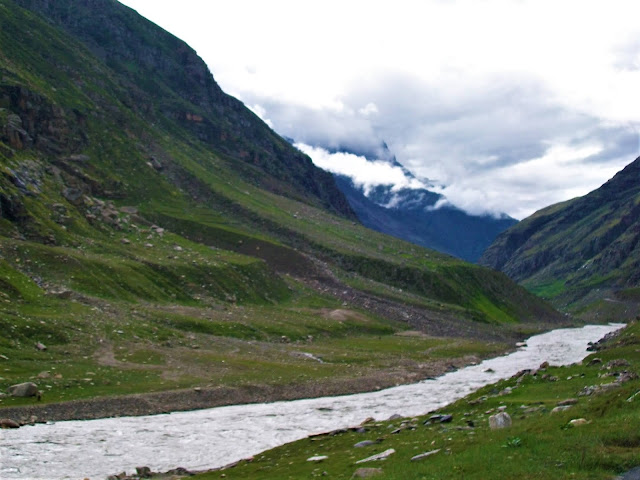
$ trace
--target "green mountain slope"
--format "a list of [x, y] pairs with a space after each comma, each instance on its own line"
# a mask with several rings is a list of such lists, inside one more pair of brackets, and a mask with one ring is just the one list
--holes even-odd
[[[50, 388], [48, 401], [108, 394], [165, 390], [197, 385], [296, 384], [326, 380], [362, 378], [361, 389], [427, 376], [425, 365], [444, 357], [463, 359], [468, 354], [487, 355], [505, 347], [497, 343], [562, 319], [557, 312], [500, 273], [451, 258], [369, 230], [358, 224], [333, 179], [271, 130], [239, 102], [223, 93], [197, 55], [185, 44], [114, 0], [0, 1], [0, 323], [7, 335], [0, 339], [0, 351], [6, 364], [0, 387], [42, 374]], [[456, 341], [399, 334], [410, 329]], [[357, 388], [345, 383], [337, 392]], [[88, 382], [88, 371], [101, 378]], [[24, 400], [0, 399], [13, 405]]]
[[539, 211], [503, 233], [483, 255], [479, 263], [502, 271], [534, 292], [554, 300], [559, 305], [579, 306], [604, 300], [612, 305], [640, 300], [640, 157], [598, 189], [585, 196], [551, 206]]

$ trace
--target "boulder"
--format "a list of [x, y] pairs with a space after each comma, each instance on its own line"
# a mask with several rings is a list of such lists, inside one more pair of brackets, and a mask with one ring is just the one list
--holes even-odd
[[491, 429], [498, 429], [507, 428], [512, 425], [512, 420], [507, 412], [501, 412], [496, 414], [489, 417], [489, 425]]
[[15, 397], [39, 397], [40, 393], [36, 384], [32, 382], [24, 382], [26, 383], [17, 384], [10, 386], [8, 389], [9, 394]]
[[11, 419], [5, 418], [1, 419], [0, 420], [0, 428], [3, 429], [15, 429], [21, 427], [18, 423]]

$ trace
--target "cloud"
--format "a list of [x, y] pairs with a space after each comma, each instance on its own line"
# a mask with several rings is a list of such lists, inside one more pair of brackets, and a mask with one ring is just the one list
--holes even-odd
[[[537, 80], [516, 75], [491, 76], [471, 86], [456, 78], [444, 85], [425, 83], [411, 76], [387, 75], [369, 84], [362, 84], [346, 93], [341, 111], [287, 105], [273, 99], [261, 99], [273, 122], [275, 129], [307, 146], [302, 148], [320, 166], [333, 172], [349, 175], [362, 185], [372, 186], [376, 181], [387, 185], [397, 181], [399, 186], [407, 187], [404, 174], [387, 172], [388, 165], [374, 165], [354, 156], [332, 155], [328, 151], [348, 151], [366, 154], [370, 158], [381, 158], [380, 145], [384, 140], [401, 163], [419, 178], [427, 178], [441, 186], [437, 190], [452, 204], [474, 214], [495, 214], [504, 212], [519, 219], [549, 204], [587, 193], [600, 185], [633, 159], [638, 147], [638, 137], [632, 126], [603, 121], [582, 112], [575, 112], [555, 102], [551, 93]], [[370, 104], [377, 105], [375, 114], [364, 114], [363, 109]], [[311, 151], [309, 145], [319, 147]]]
[[347, 176], [353, 179], [354, 183], [363, 188], [366, 195], [372, 187], [380, 185], [393, 186], [393, 190], [404, 188], [414, 189], [427, 188], [425, 184], [417, 179], [408, 177], [401, 167], [395, 166], [383, 160], [369, 160], [365, 157], [349, 153], [341, 152], [332, 153], [322, 148], [314, 147], [301, 143], [296, 143], [294, 146], [309, 156], [317, 166], [333, 173]]

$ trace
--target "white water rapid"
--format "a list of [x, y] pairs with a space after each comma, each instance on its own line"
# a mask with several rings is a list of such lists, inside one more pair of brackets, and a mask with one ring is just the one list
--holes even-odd
[[273, 403], [241, 405], [159, 415], [39, 424], [0, 432], [0, 479], [54, 480], [90, 478], [100, 480], [123, 471], [132, 473], [136, 466], [149, 466], [154, 471], [165, 471], [179, 466], [192, 470], [213, 468], [313, 434], [358, 424], [368, 417], [385, 419], [396, 413], [406, 416], [420, 415], [453, 402], [483, 386], [511, 376], [523, 369], [536, 368], [545, 360], [554, 365], [566, 365], [581, 361], [587, 354], [587, 342], [596, 341], [608, 333], [621, 328], [621, 323], [570, 329], [559, 329], [527, 339], [527, 346], [511, 354], [499, 357], [429, 380], [370, 393]]

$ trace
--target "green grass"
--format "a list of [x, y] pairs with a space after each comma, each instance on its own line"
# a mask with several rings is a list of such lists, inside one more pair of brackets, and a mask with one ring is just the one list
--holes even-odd
[[[635, 379], [605, 393], [581, 397], [577, 395], [585, 386], [611, 382], [614, 377], [602, 375], [625, 369], [638, 373], [640, 369], [640, 325], [635, 323], [616, 339], [611, 347], [588, 357], [582, 364], [565, 367], [551, 367], [519, 382], [514, 377], [485, 387], [466, 398], [444, 408], [439, 412], [453, 415], [453, 423], [447, 424], [422, 425], [430, 415], [393, 421], [384, 421], [367, 424], [365, 433], [349, 431], [308, 438], [267, 451], [224, 471], [198, 475], [197, 480], [219, 478], [223, 472], [226, 479], [295, 479], [323, 477], [349, 480], [359, 467], [380, 468], [384, 473], [373, 478], [388, 479], [514, 479], [610, 479], [640, 464], [640, 435], [636, 426], [640, 420], [639, 395], [628, 401], [640, 388], [640, 380]], [[488, 417], [503, 406], [513, 419], [512, 428], [491, 431], [488, 427]], [[392, 448], [397, 452], [386, 460], [357, 465], [356, 461]], [[577, 404], [562, 412], [550, 413], [559, 401], [577, 397]], [[607, 361], [620, 358], [630, 361], [631, 367], [603, 368]], [[441, 451], [419, 462], [410, 461], [412, 456], [437, 449]], [[325, 454], [329, 458], [321, 463], [307, 462], [308, 457]], [[373, 440], [379, 443], [363, 448], [354, 448], [355, 444], [364, 440]], [[585, 418], [588, 423], [578, 426], [571, 425], [571, 419]], [[600, 357], [604, 363], [588, 366], [589, 359]], [[499, 395], [507, 387], [512, 387], [512, 394]], [[543, 375], [557, 377], [556, 381], [547, 379]], [[469, 428], [468, 422], [473, 422], [475, 428]], [[400, 433], [390, 433], [400, 427]]]

